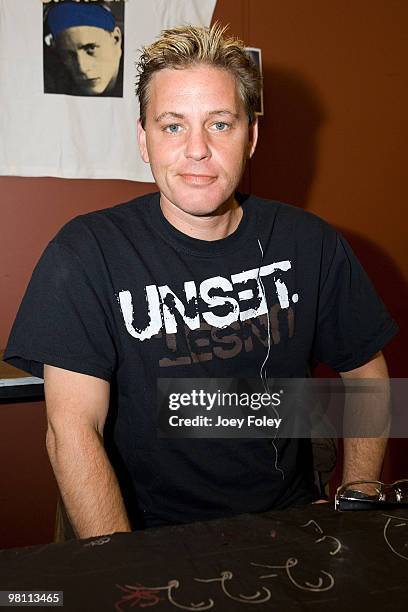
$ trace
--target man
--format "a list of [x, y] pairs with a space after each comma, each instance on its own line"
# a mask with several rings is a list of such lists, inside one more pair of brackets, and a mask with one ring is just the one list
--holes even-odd
[[104, 3], [93, 4], [72, 2], [65, 2], [61, 4], [54, 4], [46, 10], [46, 24], [48, 31], [45, 40], [52, 53], [51, 57], [46, 56], [46, 76], [45, 89], [46, 93], [63, 93], [84, 96], [122, 96], [122, 34], [109, 7]]
[[[261, 80], [239, 41], [225, 37], [219, 25], [211, 28], [185, 27], [165, 31], [160, 39], [144, 50], [139, 66], [140, 117], [138, 134], [141, 156], [150, 164], [160, 192], [107, 210], [87, 214], [68, 223], [48, 246], [35, 271], [17, 317], [6, 353], [6, 359], [40, 376], [44, 372], [48, 420], [47, 447], [67, 512], [79, 538], [152, 526], [281, 508], [316, 501], [310, 441], [294, 439], [162, 439], [157, 437], [156, 386], [158, 378], [226, 378], [303, 377], [312, 361], [326, 362], [345, 376], [387, 378], [387, 369], [380, 349], [395, 334], [395, 327], [346, 241], [321, 219], [294, 207], [236, 193], [247, 160], [255, 151], [258, 127], [254, 112]], [[383, 439], [348, 440], [345, 449], [344, 481], [377, 479], [379, 475], [384, 451]]]

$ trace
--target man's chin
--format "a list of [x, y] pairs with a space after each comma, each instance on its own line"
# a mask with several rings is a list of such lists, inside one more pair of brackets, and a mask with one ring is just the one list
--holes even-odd
[[82, 83], [77, 85], [80, 92], [84, 95], [90, 96], [95, 95], [93, 96], [99, 95], [105, 92], [106, 88], [104, 85], [99, 84], [91, 85], [87, 86]]
[[204, 187], [186, 184], [185, 181], [181, 181], [178, 175], [169, 176], [163, 181], [161, 176], [156, 174], [152, 166], [153, 173], [158, 187], [161, 194], [162, 207], [166, 208], [169, 212], [177, 215], [177, 208], [180, 212], [197, 217], [203, 217], [214, 216], [223, 212], [228, 208], [228, 202], [233, 201], [234, 195], [234, 191], [230, 186], [234, 183], [224, 180], [218, 176], [216, 180]]
[[206, 217], [218, 215], [225, 211], [225, 203], [228, 198], [218, 197], [211, 197], [209, 194], [198, 197], [196, 193], [195, 196], [185, 197], [180, 196], [172, 198], [172, 204], [177, 208], [185, 213], [198, 217]]

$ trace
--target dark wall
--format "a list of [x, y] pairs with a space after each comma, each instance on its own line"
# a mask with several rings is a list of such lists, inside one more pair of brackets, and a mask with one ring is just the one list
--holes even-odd
[[[402, 232], [407, 220], [406, 143], [408, 139], [406, 72], [407, 40], [404, 27], [408, 17], [408, 4], [403, 0], [314, 1], [292, 0], [218, 0], [214, 18], [231, 25], [231, 31], [245, 40], [248, 46], [262, 47], [265, 82], [265, 116], [260, 119], [260, 140], [257, 153], [246, 173], [244, 187], [259, 195], [293, 203], [318, 214], [343, 231], [366, 268], [402, 330], [385, 351], [392, 376], [406, 376], [407, 312], [408, 259]], [[34, 265], [47, 243], [64, 223], [75, 215], [127, 200], [152, 190], [154, 185], [122, 181], [0, 177], [1, 202], [0, 239], [0, 348], [5, 346], [12, 322]], [[44, 447], [46, 428], [44, 406], [38, 403], [0, 406], [0, 546], [12, 546], [49, 541], [52, 536], [56, 489]], [[408, 475], [407, 442], [394, 441], [387, 454], [383, 477], [388, 480]]]

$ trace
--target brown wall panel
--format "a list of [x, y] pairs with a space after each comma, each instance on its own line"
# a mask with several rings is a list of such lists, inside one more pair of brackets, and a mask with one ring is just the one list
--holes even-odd
[[42, 252], [48, 243], [65, 223], [76, 215], [103, 208], [126, 201], [155, 189], [154, 184], [115, 180], [74, 180], [51, 178], [0, 177], [1, 209], [0, 242], [0, 348], [4, 348], [17, 309], [34, 267]]
[[406, 376], [405, 348], [407, 341], [408, 255], [406, 240], [408, 185], [406, 180], [408, 123], [406, 111], [408, 100], [406, 69], [407, 40], [404, 25], [408, 17], [408, 4], [402, 1], [368, 0], [327, 2], [323, 0], [314, 0], [310, 3], [294, 0], [283, 2], [258, 0], [250, 3], [248, 37], [249, 45], [262, 47], [265, 82], [265, 116], [261, 119], [260, 140], [257, 152], [251, 164], [251, 190], [257, 194], [299, 205], [325, 218], [345, 234], [365, 266], [380, 294], [401, 326], [401, 333], [393, 342], [393, 350], [388, 352], [392, 375]]
[[45, 446], [46, 424], [45, 406], [43, 402], [19, 403], [9, 405], [0, 405], [0, 548], [29, 545], [53, 540], [53, 521], [57, 488], [49, 462]]

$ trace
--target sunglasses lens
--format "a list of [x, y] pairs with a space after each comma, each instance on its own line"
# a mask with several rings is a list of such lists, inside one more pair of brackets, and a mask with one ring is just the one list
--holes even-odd
[[405, 481], [396, 482], [393, 487], [394, 493], [397, 500], [397, 501], [402, 502], [408, 502], [408, 480], [403, 480]]

